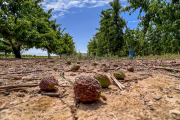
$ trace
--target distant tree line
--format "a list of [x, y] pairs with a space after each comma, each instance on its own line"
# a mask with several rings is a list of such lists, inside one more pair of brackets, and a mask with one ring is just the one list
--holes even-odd
[[[127, 1], [130, 5], [123, 8], [119, 0], [114, 0], [108, 4], [112, 7], [106, 10], [102, 10], [100, 15], [101, 19], [99, 22], [100, 28], [95, 29], [99, 31], [93, 36], [93, 38], [88, 44], [87, 49], [88, 47], [88, 55], [95, 55], [102, 56], [106, 54], [109, 54], [121, 56], [128, 56], [130, 44], [133, 47], [135, 56], [139, 55], [143, 56], [152, 54], [153, 55], [158, 54], [156, 55], [161, 55], [167, 53], [180, 53], [180, 0], [172, 0], [170, 3], [165, 0], [155, 0], [151, 1], [147, 0], [141, 1], [143, 0], [129, 0]], [[131, 29], [127, 27], [127, 23], [121, 16], [120, 18], [120, 13], [128, 11], [130, 15], [138, 9], [140, 9], [138, 17], [141, 21], [138, 25], [136, 29]], [[142, 10], [146, 14], [141, 17]], [[125, 32], [122, 31], [125, 27]]]
[[34, 47], [38, 49], [39, 48], [43, 50], [46, 50], [48, 54], [48, 58], [50, 58], [50, 54], [53, 53], [58, 55], [65, 54], [71, 54], [75, 52], [75, 48], [73, 40], [73, 37], [71, 36], [67, 33], [63, 34], [63, 31], [66, 29], [61, 30], [61, 24], [56, 24], [56, 19], [54, 20], [49, 20], [52, 16], [51, 12], [52, 12], [53, 8], [51, 9], [46, 13], [42, 7], [42, 0], [1, 0], [0, 3], [0, 38], [4, 38], [0, 40], [0, 51], [4, 51], [6, 55], [9, 51], [14, 53], [16, 58], [21, 58], [21, 51], [23, 50], [27, 50]]

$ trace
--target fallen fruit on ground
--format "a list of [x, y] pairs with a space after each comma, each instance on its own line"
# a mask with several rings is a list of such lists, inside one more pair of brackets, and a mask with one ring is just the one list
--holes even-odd
[[91, 66], [95, 66], [99, 64], [95, 62], [91, 64], [93, 65]]
[[114, 64], [114, 67], [118, 67], [118, 65], [116, 64]]
[[107, 66], [107, 64], [105, 63], [100, 64], [103, 66]]
[[110, 80], [107, 75], [103, 74], [98, 74], [97, 72], [94, 76], [94, 78], [98, 80], [103, 88], [107, 87], [111, 84], [110, 81]]
[[55, 77], [51, 76], [53, 77], [44, 78], [43, 81], [42, 79], [39, 85], [40, 89], [43, 90], [54, 90], [55, 89], [55, 85], [58, 85], [58, 81]]
[[124, 79], [126, 77], [124, 73], [121, 71], [117, 71], [113, 73], [114, 77], [117, 79]]
[[107, 68], [110, 68], [110, 65], [107, 65]]
[[79, 70], [80, 69], [80, 65], [78, 64], [74, 64], [71, 68], [71, 70]]
[[74, 91], [76, 99], [81, 101], [82, 102], [92, 102], [97, 100], [101, 97], [104, 99], [102, 100], [106, 100], [106, 97], [101, 94], [102, 87], [101, 86], [101, 85], [98, 80], [95, 79], [89, 76], [79, 76], [78, 78], [77, 76], [74, 86]]
[[82, 62], [78, 61], [77, 64], [80, 64]]
[[71, 61], [67, 61], [67, 64], [70, 65], [71, 65]]
[[135, 69], [131, 66], [128, 66], [127, 69], [128, 71], [133, 72], [134, 70]]

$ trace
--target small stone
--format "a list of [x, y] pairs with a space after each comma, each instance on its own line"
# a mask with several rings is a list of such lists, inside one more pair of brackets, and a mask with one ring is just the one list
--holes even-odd
[[70, 76], [76, 76], [76, 74], [70, 74]]
[[151, 100], [144, 100], [144, 102], [149, 102]]
[[173, 96], [171, 95], [166, 96], [169, 98], [173, 98]]
[[174, 109], [175, 110], [170, 110], [169, 113], [172, 114], [180, 115], [180, 110]]
[[23, 78], [19, 76], [14, 76], [14, 80], [19, 80]]
[[5, 97], [6, 96], [10, 94], [9, 92], [4, 92]]
[[159, 89], [162, 93], [163, 89], [162, 86], [161, 88], [160, 86]]
[[179, 104], [180, 104], [180, 101], [177, 100], [176, 102]]
[[4, 84], [3, 80], [0, 80], [0, 86], [4, 85], [5, 83]]
[[55, 68], [52, 70], [56, 71], [59, 69]]
[[157, 100], [160, 100], [162, 98], [161, 94], [160, 96], [157, 96], [153, 99]]
[[24, 97], [26, 95], [22, 94], [18, 94], [17, 97]]
[[148, 109], [151, 110], [155, 110], [152, 106], [148, 106]]
[[14, 102], [10, 102], [9, 105], [15, 105], [19, 102], [15, 101]]
[[121, 67], [117, 67], [116, 70], [119, 70], [120, 68]]
[[28, 97], [31, 98], [32, 98], [36, 96], [32, 95], [30, 96]]

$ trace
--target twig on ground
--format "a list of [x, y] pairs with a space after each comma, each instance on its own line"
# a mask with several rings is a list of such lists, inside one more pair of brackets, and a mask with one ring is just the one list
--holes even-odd
[[121, 80], [121, 82], [126, 82], [133, 81], [142, 80], [147, 78], [149, 77], [145, 77], [141, 78], [138, 78], [125, 80]]
[[0, 89], [0, 93], [5, 92], [15, 91], [20, 90], [25, 90], [25, 88], [9, 88], [7, 89], [3, 90], [5, 89], [1, 90]]
[[60, 93], [46, 93], [42, 92], [41, 95], [45, 95], [53, 97], [59, 97]]
[[176, 66], [180, 65], [180, 63], [175, 63], [177, 64], [172, 64], [172, 66]]
[[149, 68], [156, 69], [162, 69], [167, 70], [180, 72], [180, 69], [175, 69], [166, 67], [162, 67], [154, 66], [155, 67], [151, 67]]
[[[43, 71], [39, 69], [37, 70], [27, 71], [15, 72], [8, 72], [8, 74], [18, 74], [29, 73], [39, 71]], [[47, 71], [49, 71], [48, 69]]]
[[121, 88], [125, 88], [120, 82], [116, 80], [116, 78], [112, 75], [111, 74], [111, 79], [116, 83], [121, 90], [124, 90]]
[[10, 85], [4, 86], [0, 86], [0, 89], [7, 89], [11, 88], [24, 87], [35, 87], [40, 85], [38, 84], [34, 84], [30, 83], [32, 84], [24, 84]]

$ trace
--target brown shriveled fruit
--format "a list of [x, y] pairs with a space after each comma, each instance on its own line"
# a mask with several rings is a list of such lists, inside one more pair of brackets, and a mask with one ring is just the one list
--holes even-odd
[[92, 102], [97, 100], [101, 97], [104, 99], [102, 100], [106, 100], [106, 97], [101, 94], [102, 87], [101, 86], [101, 85], [98, 80], [95, 79], [89, 76], [79, 76], [78, 78], [77, 76], [74, 86], [74, 91], [76, 99], [81, 101], [82, 102]]
[[134, 68], [132, 66], [128, 66], [127, 69], [128, 71], [133, 72], [134, 72]]
[[58, 80], [54, 77], [47, 77], [49, 78], [45, 78], [42, 80], [41, 81], [39, 85], [40, 89], [43, 90], [54, 90], [55, 89], [55, 85], [58, 85]]

